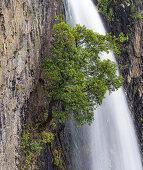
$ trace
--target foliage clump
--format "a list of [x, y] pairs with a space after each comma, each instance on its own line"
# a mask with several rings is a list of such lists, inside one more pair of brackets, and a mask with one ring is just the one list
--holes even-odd
[[[90, 124], [93, 120], [94, 116], [94, 110], [97, 106], [101, 105], [107, 91], [111, 92], [116, 90], [121, 87], [123, 82], [123, 78], [117, 75], [117, 68], [116, 64], [108, 59], [106, 60], [101, 60], [99, 56], [102, 52], [109, 53], [110, 48], [111, 49], [118, 53], [120, 52], [115, 44], [118, 39], [114, 35], [114, 39], [110, 34], [100, 35], [87, 28], [84, 26], [77, 25], [73, 28], [68, 24], [62, 22], [54, 26], [53, 32], [53, 37], [52, 44], [50, 49], [51, 53], [51, 57], [44, 60], [43, 69], [44, 67], [46, 81], [45, 86], [48, 92], [47, 95], [49, 102], [48, 118], [52, 117], [56, 118], [62, 123], [65, 119], [69, 119], [73, 118], [78, 125], [82, 125], [86, 123]], [[123, 38], [120, 37], [122, 42]]]
[[63, 169], [62, 166], [61, 152], [60, 149], [56, 149], [56, 147], [53, 152], [53, 164], [58, 167], [61, 167], [59, 168]]
[[[21, 149], [24, 156], [24, 159], [22, 161], [22, 170], [23, 170], [27, 169], [31, 164], [32, 166], [33, 161], [35, 157], [35, 155], [38, 155], [44, 148], [44, 144], [48, 144], [52, 145], [53, 142], [55, 137], [54, 132], [53, 134], [52, 130], [45, 130], [39, 131], [38, 127], [40, 126], [35, 125], [33, 128], [32, 125], [28, 124], [26, 124], [24, 128], [24, 132], [22, 134], [21, 145]], [[53, 123], [54, 125], [54, 121], [52, 119], [51, 127]]]

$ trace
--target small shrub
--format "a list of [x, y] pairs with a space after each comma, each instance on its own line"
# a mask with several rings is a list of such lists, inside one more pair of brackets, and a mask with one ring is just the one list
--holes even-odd
[[56, 14], [55, 21], [58, 21], [59, 20], [59, 16], [57, 15]]
[[30, 147], [31, 151], [37, 152], [36, 151], [40, 152], [43, 148], [44, 147], [40, 147], [39, 144], [40, 143], [38, 143], [35, 141], [30, 143]]
[[16, 88], [17, 92], [19, 90], [21, 90], [21, 86], [19, 85], [17, 85]]
[[55, 166], [59, 167], [63, 166], [62, 165], [61, 152], [59, 150], [55, 149], [54, 148], [53, 155], [53, 162]]
[[143, 19], [143, 15], [140, 14], [142, 13], [138, 13], [135, 17], [136, 21], [137, 20]]
[[52, 143], [54, 139], [54, 134], [52, 132], [48, 132], [44, 131], [41, 133], [42, 140], [40, 141], [43, 143]]
[[53, 119], [52, 119], [49, 125], [50, 125], [52, 130], [55, 130], [57, 126], [57, 125], [54, 121]]
[[26, 150], [29, 145], [29, 133], [24, 132], [22, 136], [21, 145], [21, 147], [24, 152], [25, 148]]

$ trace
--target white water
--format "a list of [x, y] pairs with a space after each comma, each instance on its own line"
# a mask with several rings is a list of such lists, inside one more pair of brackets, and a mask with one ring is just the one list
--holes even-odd
[[[88, 129], [91, 136], [89, 140], [91, 148], [91, 169], [94, 170], [142, 170], [142, 165], [135, 133], [133, 125], [128, 108], [124, 93], [122, 88], [117, 91], [113, 93], [110, 96], [107, 94], [102, 106], [95, 111], [95, 120], [91, 127]], [[91, 0], [65, 0], [66, 13], [67, 21], [71, 23], [72, 26], [75, 26], [75, 24], [79, 24], [84, 25], [89, 28], [101, 34], [105, 34], [106, 31], [104, 27], [100, 17], [94, 5]], [[108, 55], [103, 54], [102, 58], [108, 58], [111, 60], [115, 61], [113, 53]]]

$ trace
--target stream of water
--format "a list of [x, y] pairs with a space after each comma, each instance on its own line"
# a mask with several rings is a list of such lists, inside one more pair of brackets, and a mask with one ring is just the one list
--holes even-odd
[[[126, 101], [123, 89], [122, 88], [110, 95], [107, 94], [102, 106], [95, 111], [95, 120], [90, 128], [88, 127], [89, 138], [90, 152], [90, 166], [87, 170], [89, 169], [94, 170], [142, 170], [142, 167], [140, 155], [137, 142], [134, 128], [132, 120], [131, 120], [127, 102]], [[96, 8], [92, 1], [93, 0], [65, 0], [66, 17], [67, 21], [73, 26], [75, 26], [75, 24], [79, 24], [84, 25], [89, 28], [101, 34], [105, 34], [106, 32], [104, 26]], [[108, 58], [111, 60], [115, 61], [114, 55], [111, 52], [109, 55], [103, 54], [100, 58]]]

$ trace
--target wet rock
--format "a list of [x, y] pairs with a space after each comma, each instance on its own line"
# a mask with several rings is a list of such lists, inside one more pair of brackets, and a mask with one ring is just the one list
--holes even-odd
[[[117, 57], [118, 62], [120, 67], [120, 71], [122, 75], [125, 79], [124, 86], [128, 101], [131, 112], [132, 117], [135, 123], [137, 133], [138, 137], [138, 140], [140, 144], [142, 154], [143, 156], [143, 125], [142, 121], [143, 115], [143, 66], [143, 44], [142, 40], [143, 34], [143, 21], [142, 19], [136, 20], [135, 19], [131, 13], [131, 7], [133, 7], [136, 11], [140, 11], [139, 12], [143, 10], [143, 3], [141, 0], [138, 4], [137, 2], [133, 0], [131, 4], [125, 3], [127, 4], [122, 5], [117, 3], [114, 7], [114, 16], [113, 21], [109, 22], [108, 25], [109, 26], [112, 33], [113, 34], [119, 36], [120, 32], [124, 32], [125, 34], [129, 35], [129, 40], [125, 42], [123, 46], [121, 51], [122, 51], [121, 55]], [[122, 66], [126, 66], [126, 68], [122, 69]]]

